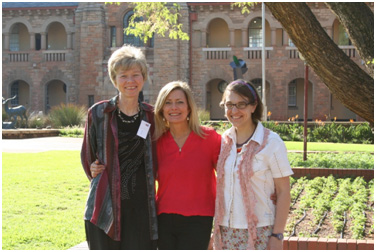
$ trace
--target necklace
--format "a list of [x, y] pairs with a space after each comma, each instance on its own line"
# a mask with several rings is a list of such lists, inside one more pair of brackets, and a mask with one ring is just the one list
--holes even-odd
[[127, 124], [134, 123], [137, 119], [139, 117], [140, 107], [138, 104], [138, 111], [135, 115], [131, 116], [132, 119], [131, 120], [127, 120], [122, 117], [121, 112], [119, 107], [117, 108], [118, 112], [118, 116], [122, 122], [127, 123]]

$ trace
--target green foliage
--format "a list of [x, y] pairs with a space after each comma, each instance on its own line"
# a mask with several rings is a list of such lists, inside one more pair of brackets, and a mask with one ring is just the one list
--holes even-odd
[[[344, 126], [335, 122], [328, 123], [324, 123], [320, 122], [315, 125], [313, 129], [309, 128], [307, 130], [307, 142], [322, 142], [345, 143], [353, 143], [374, 144], [374, 135], [368, 123], [363, 123], [356, 126], [354, 125], [347, 127]], [[280, 136], [282, 140], [287, 141], [303, 141], [304, 126], [300, 124], [296, 123], [286, 124], [280, 124], [276, 122], [270, 121], [262, 122], [265, 127], [275, 132]]]
[[75, 138], [83, 137], [84, 135], [84, 128], [79, 127], [75, 126], [71, 127], [67, 127], [59, 130], [59, 136], [64, 137], [77, 137]]
[[249, 14], [250, 12], [249, 8], [251, 8], [257, 4], [257, 2], [235, 2], [237, 3], [233, 3], [232, 6], [235, 6], [241, 8], [241, 13], [244, 14]]
[[323, 153], [309, 153], [306, 161], [303, 161], [303, 153], [288, 153], [288, 157], [291, 167], [297, 167], [332, 168], [341, 168], [364, 169], [374, 169], [374, 155], [369, 153], [354, 153], [350, 155], [348, 154]]
[[[307, 150], [310, 151], [319, 151], [323, 152], [324, 151], [328, 152], [328, 151], [340, 153], [347, 152], [360, 152], [373, 153], [374, 151], [374, 145], [370, 144], [363, 144], [345, 143], [347, 144], [339, 143], [330, 143], [314, 142], [311, 142], [307, 143]], [[304, 147], [303, 142], [302, 142], [285, 141], [286, 148], [289, 150], [299, 151], [303, 151]]]
[[84, 107], [75, 105], [73, 104], [61, 104], [58, 106], [56, 106], [52, 108], [48, 115], [53, 127], [60, 128], [70, 126], [82, 126], [83, 123], [86, 115], [86, 110]]
[[181, 15], [179, 12], [181, 8], [178, 3], [154, 2], [134, 2], [130, 4], [134, 5], [134, 14], [131, 19], [129, 25], [125, 30], [126, 34], [132, 34], [144, 40], [146, 43], [148, 39], [152, 37], [154, 33], [158, 34], [164, 37], [167, 32], [170, 38], [173, 39], [189, 40], [189, 35], [185, 32], [182, 31], [182, 24], [178, 22]]
[[201, 123], [205, 121], [209, 121], [210, 119], [210, 112], [206, 110], [199, 109], [198, 112], [198, 116]]
[[28, 120], [28, 128], [35, 128], [40, 129], [45, 127], [47, 123], [46, 122], [48, 121], [46, 117], [34, 117]]
[[9, 119], [8, 115], [5, 111], [4, 106], [2, 106], [2, 122], [3, 122]]
[[82, 169], [79, 156], [79, 151], [50, 151], [37, 153], [2, 153], [2, 250], [65, 250], [74, 246], [85, 240], [85, 235], [83, 217], [86, 199], [89, 187], [89, 182]]

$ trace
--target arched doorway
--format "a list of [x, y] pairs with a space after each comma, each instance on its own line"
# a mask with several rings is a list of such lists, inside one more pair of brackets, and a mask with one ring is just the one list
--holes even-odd
[[355, 120], [356, 118], [356, 114], [347, 108], [332, 94], [330, 94], [330, 104], [331, 104], [330, 108], [330, 112], [329, 119], [334, 119], [334, 117], [335, 117], [337, 121], [348, 121], [351, 119]]
[[57, 22], [53, 22], [48, 26], [47, 37], [47, 49], [50, 50], [63, 50], [67, 49], [67, 34], [65, 28], [61, 23]]
[[206, 110], [210, 112], [210, 119], [213, 120], [223, 120], [227, 118], [225, 118], [223, 109], [219, 107], [219, 104], [222, 98], [223, 93], [224, 89], [227, 85], [227, 82], [222, 79], [212, 79], [214, 80], [209, 81], [206, 86]]
[[12, 97], [16, 96], [16, 98], [15, 99], [11, 101], [11, 105], [14, 106], [22, 105], [29, 109], [30, 105], [30, 89], [29, 84], [21, 80], [16, 80], [18, 81], [14, 81], [11, 85], [11, 93], [10, 97]]
[[[266, 94], [265, 98], [266, 104], [263, 105], [267, 107], [265, 108], [269, 111], [272, 106], [273, 105], [269, 103], [271, 102], [270, 95], [270, 85], [268, 81], [265, 81], [265, 96]], [[262, 85], [262, 79], [260, 78], [254, 78], [256, 79], [252, 79], [251, 82], [255, 87], [262, 101], [263, 98]]]
[[25, 51], [30, 49], [30, 37], [28, 29], [24, 24], [20, 23], [15, 23], [17, 24], [14, 24], [12, 28], [11, 28], [9, 40], [9, 50], [12, 51]]
[[224, 20], [220, 18], [216, 18], [212, 20], [211, 20], [208, 26], [207, 43], [209, 48], [217, 48], [228, 47], [230, 43], [230, 35], [228, 25], [225, 20]]
[[46, 86], [46, 112], [48, 112], [52, 107], [60, 105], [61, 103], [66, 104], [67, 90], [67, 85], [61, 81], [59, 80], [51, 80]]
[[[298, 115], [298, 119], [296, 120], [303, 120], [304, 118], [304, 78], [299, 78], [292, 80], [288, 85], [288, 118], [296, 117], [296, 115]], [[312, 87], [312, 83], [308, 81], [308, 113], [307, 117], [310, 121], [312, 120], [313, 102], [312, 96], [313, 92]]]

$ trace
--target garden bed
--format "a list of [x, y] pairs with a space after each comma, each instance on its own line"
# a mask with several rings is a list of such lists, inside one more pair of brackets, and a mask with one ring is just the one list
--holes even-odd
[[336, 178], [330, 176], [328, 177], [317, 177], [314, 179], [308, 179], [305, 177], [297, 178], [291, 178], [291, 202], [290, 211], [284, 235], [285, 235], [284, 248], [287, 249], [373, 249], [374, 231], [374, 192], [373, 179], [367, 182], [360, 176], [354, 179], [348, 178]]
[[58, 136], [60, 131], [57, 129], [11, 129], [7, 130], [2, 130], [2, 138], [5, 139], [21, 139], [28, 138], [45, 137]]

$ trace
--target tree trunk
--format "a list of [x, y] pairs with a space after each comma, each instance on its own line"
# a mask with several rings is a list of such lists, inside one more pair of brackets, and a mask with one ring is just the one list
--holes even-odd
[[368, 121], [373, 127], [374, 115], [374, 92], [373, 79], [364, 71], [340, 49], [326, 33], [306, 3], [296, 3], [292, 2], [288, 3], [273, 2], [265, 3], [274, 16], [283, 26], [298, 49], [309, 65], [321, 79], [337, 99], [349, 109]]
[[[353, 45], [357, 48], [358, 52], [361, 57], [366, 63], [372, 61], [374, 58], [374, 17], [373, 13], [369, 7], [365, 3], [359, 2], [328, 2], [326, 4], [338, 18], [345, 28], [350, 38]], [[367, 67], [373, 76], [373, 64], [366, 64]]]

